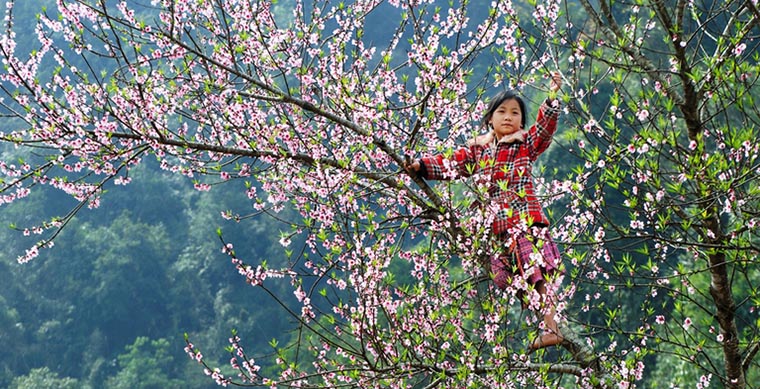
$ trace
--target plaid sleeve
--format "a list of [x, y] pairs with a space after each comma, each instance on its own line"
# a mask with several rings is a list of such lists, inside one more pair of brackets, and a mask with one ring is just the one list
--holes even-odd
[[461, 177], [467, 177], [473, 174], [477, 168], [477, 156], [484, 147], [480, 145], [474, 145], [469, 147], [460, 149], [456, 151], [450, 156], [446, 156], [443, 154], [439, 154], [428, 157], [425, 157], [420, 160], [421, 166], [420, 173], [425, 179], [436, 180], [449, 180]]
[[560, 110], [558, 100], [551, 101], [547, 100], [540, 106], [535, 124], [529, 129], [528, 138], [532, 146], [533, 154], [534, 159], [548, 148], [551, 143], [553, 135], [556, 131], [557, 127], [558, 118]]

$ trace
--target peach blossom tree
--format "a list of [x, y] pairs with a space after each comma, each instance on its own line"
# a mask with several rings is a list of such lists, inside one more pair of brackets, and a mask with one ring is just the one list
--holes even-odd
[[[698, 386], [752, 387], [758, 343], [756, 283], [758, 166], [756, 93], [758, 9], [753, 1], [636, 1], [629, 3], [574, 1], [526, 2], [357, 1], [157, 0], [150, 1], [58, 0], [38, 15], [34, 37], [18, 37], [12, 2], [7, 2], [0, 46], [3, 126], [0, 166], [0, 205], [22, 200], [34, 190], [59, 189], [74, 198], [77, 205], [45, 220], [13, 226], [37, 241], [17, 258], [24, 263], [42, 254], [79, 211], [108, 203], [107, 190], [128, 190], [133, 167], [153, 160], [168, 174], [184, 175], [197, 191], [233, 189], [250, 198], [251, 210], [219, 210], [220, 217], [244, 222], [254, 216], [280, 222], [281, 257], [243, 257], [220, 232], [221, 253], [248, 284], [266, 292], [296, 324], [266, 350], [246, 350], [244, 340], [257, 334], [231, 334], [226, 365], [213, 356], [214, 345], [196, 345], [188, 334], [186, 351], [217, 384], [283, 387], [554, 387], [571, 385], [593, 388], [648, 386], [646, 380]], [[540, 330], [540, 314], [520, 307], [520, 279], [504, 291], [494, 287], [485, 263], [490, 251], [489, 217], [472, 206], [486, 195], [476, 178], [429, 183], [401, 169], [407, 160], [435, 153], [448, 154], [482, 131], [478, 123], [490, 95], [504, 88], [519, 88], [529, 101], [529, 121], [548, 92], [548, 75], [556, 70], [563, 76], [561, 127], [536, 176], [545, 207], [551, 210], [552, 234], [562, 246], [566, 272], [552, 287], [564, 340], [560, 348], [530, 353], [526, 346]], [[529, 290], [527, 304], [535, 309], [537, 295]]]

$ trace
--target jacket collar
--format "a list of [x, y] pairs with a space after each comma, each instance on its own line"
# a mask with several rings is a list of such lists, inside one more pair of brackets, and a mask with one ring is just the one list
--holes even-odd
[[510, 134], [503, 137], [497, 141], [494, 136], [493, 131], [486, 134], [480, 135], [467, 141], [468, 146], [476, 145], [485, 146], [495, 146], [499, 143], [511, 144], [514, 143], [520, 143], [524, 142], [527, 136], [528, 130], [522, 129]]
[[528, 131], [524, 129], [522, 129], [512, 133], [504, 136], [494, 143], [505, 143], [509, 144], [514, 143], [521, 143], [525, 141]]

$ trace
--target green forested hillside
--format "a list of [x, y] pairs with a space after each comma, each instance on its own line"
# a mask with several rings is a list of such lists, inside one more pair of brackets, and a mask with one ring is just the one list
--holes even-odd
[[[234, 240], [241, 256], [257, 260], [266, 259], [279, 237], [277, 224], [261, 225], [259, 219], [238, 223], [224, 220], [219, 214], [222, 209], [246, 210], [251, 208], [238, 192], [215, 191], [204, 193], [188, 190], [192, 185], [154, 170], [142, 169], [136, 172], [133, 185], [111, 189], [100, 210], [79, 213], [71, 228], [64, 229], [54, 249], [48, 251], [38, 260], [20, 266], [15, 259], [24, 244], [21, 232], [7, 228], [0, 230], [4, 247], [0, 263], [0, 338], [8, 351], [0, 360], [0, 386], [36, 387], [44, 376], [70, 377], [83, 386], [101, 387], [110, 380], [118, 387], [163, 387], [181, 381], [183, 387], [203, 387], [209, 385], [201, 369], [184, 354], [183, 332], [206, 344], [224, 345], [232, 329], [263, 335], [261, 339], [287, 335], [278, 332], [283, 326], [270, 301], [258, 291], [246, 285], [221, 253], [216, 230], [219, 226], [227, 238]], [[51, 194], [47, 196], [37, 194], [30, 200], [5, 208], [0, 216], [5, 227], [13, 223], [20, 226], [26, 218], [40, 215], [70, 200]], [[206, 353], [223, 357], [221, 348]]]

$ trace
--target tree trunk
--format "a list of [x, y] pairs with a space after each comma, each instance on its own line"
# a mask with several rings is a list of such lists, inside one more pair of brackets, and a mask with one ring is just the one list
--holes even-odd
[[[739, 344], [738, 331], [735, 320], [736, 306], [732, 296], [731, 285], [728, 278], [728, 269], [725, 252], [719, 249], [708, 255], [711, 277], [710, 292], [716, 307], [715, 315], [720, 327], [720, 333], [723, 337], [723, 350], [726, 375], [724, 384], [726, 388], [745, 389], [746, 383]], [[716, 208], [710, 208], [711, 215], [707, 221], [708, 229], [715, 237], [714, 242], [719, 247], [723, 245], [726, 238], [722, 235]]]

